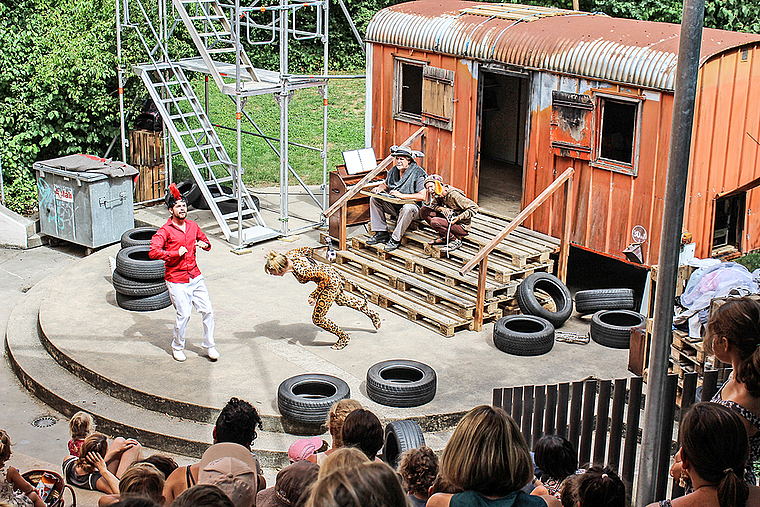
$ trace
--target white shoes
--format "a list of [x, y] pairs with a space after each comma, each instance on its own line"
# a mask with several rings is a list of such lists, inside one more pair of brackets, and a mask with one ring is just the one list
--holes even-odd
[[186, 360], [186, 356], [183, 350], [173, 349], [172, 353], [175, 360], [179, 362], [183, 362]]
[[210, 347], [206, 349], [206, 353], [209, 359], [214, 360], [215, 360], [219, 359], [220, 355], [220, 354], [215, 347]]

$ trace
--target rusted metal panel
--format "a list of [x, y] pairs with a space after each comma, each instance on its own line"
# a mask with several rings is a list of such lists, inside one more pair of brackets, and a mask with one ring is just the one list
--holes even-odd
[[593, 109], [593, 103], [590, 96], [582, 94], [577, 94], [558, 91], [554, 91], [552, 97], [552, 115], [550, 125], [550, 140], [551, 152], [556, 155], [587, 160], [591, 160]]
[[[368, 41], [469, 58], [481, 61], [495, 61], [531, 69], [552, 71], [636, 86], [673, 91], [680, 25], [608, 17], [603, 15], [545, 8], [552, 16], [540, 17], [535, 7], [512, 4], [489, 4], [461, 1], [418, 0], [389, 7], [378, 12], [369, 23], [366, 37]], [[701, 62], [728, 49], [760, 40], [757, 35], [706, 29], [703, 34]], [[526, 16], [524, 22], [507, 15], [499, 16], [493, 13], [507, 13], [516, 9], [525, 9], [536, 14]], [[486, 9], [490, 14], [474, 14], [473, 9]]]

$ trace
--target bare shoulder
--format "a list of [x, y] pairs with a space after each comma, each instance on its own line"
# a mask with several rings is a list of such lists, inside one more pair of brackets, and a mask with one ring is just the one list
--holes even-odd
[[559, 499], [558, 499], [552, 495], [548, 494], [539, 494], [541, 495], [537, 495], [544, 500], [548, 507], [561, 507], [561, 503]]
[[452, 495], [453, 494], [442, 493], [436, 493], [428, 499], [426, 507], [449, 507]]
[[747, 507], [760, 507], [760, 487], [751, 485], [749, 487], [749, 495], [747, 503], [746, 502]]

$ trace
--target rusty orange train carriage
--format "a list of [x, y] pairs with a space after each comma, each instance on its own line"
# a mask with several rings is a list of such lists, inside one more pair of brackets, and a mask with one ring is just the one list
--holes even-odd
[[[462, 1], [420, 0], [396, 5], [377, 12], [367, 28], [367, 85], [366, 140], [379, 153], [387, 153], [390, 146], [405, 139], [422, 125], [427, 125], [424, 166], [460, 188], [476, 201], [484, 189], [484, 166], [496, 167], [497, 182], [515, 178], [521, 193], [521, 204], [524, 208], [567, 167], [574, 167], [571, 245], [621, 259], [637, 224], [649, 232], [642, 259], [645, 265], [657, 264], [666, 176], [680, 30], [680, 25], [614, 18], [598, 14], [514, 4], [492, 4]], [[693, 235], [697, 257], [709, 257], [717, 246], [732, 246], [740, 253], [760, 248], [760, 70], [760, 35], [705, 29], [702, 41], [684, 229]], [[531, 229], [559, 237], [561, 229], [561, 196], [546, 201], [524, 224]]]

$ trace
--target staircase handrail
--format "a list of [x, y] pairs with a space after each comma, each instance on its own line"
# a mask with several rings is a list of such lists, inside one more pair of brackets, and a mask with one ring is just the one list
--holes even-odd
[[473, 267], [479, 263], [491, 253], [495, 247], [528, 218], [539, 206], [559, 189], [565, 181], [572, 177], [574, 170], [572, 167], [568, 167], [565, 171], [542, 192], [505, 227], [498, 233], [494, 237], [489, 243], [479, 250], [477, 254], [466, 264], [460, 269], [459, 273], [463, 276], [473, 269]]
[[[337, 200], [322, 213], [325, 218], [330, 217], [336, 211], [346, 204], [346, 202], [362, 190], [364, 186], [383, 170], [388, 167], [393, 159], [393, 155], [388, 155], [377, 167], [372, 170], [354, 185], [347, 189], [346, 193]], [[426, 133], [428, 127], [421, 127], [399, 146], [409, 148], [412, 143]]]

